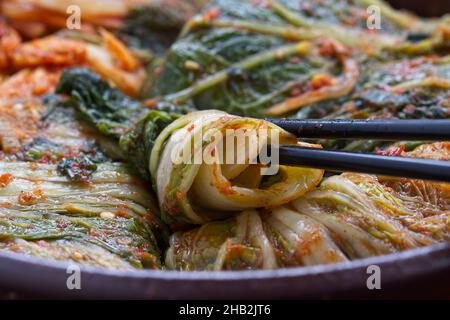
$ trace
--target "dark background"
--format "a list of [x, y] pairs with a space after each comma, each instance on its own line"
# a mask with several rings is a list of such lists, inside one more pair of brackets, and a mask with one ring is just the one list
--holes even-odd
[[388, 0], [392, 5], [394, 7], [400, 9], [405, 8], [423, 16], [440, 16], [444, 14], [450, 13], [450, 0]]

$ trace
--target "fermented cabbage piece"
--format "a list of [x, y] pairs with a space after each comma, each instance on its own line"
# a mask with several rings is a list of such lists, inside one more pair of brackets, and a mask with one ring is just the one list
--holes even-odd
[[[229, 270], [274, 268], [331, 263], [386, 254], [446, 241], [450, 240], [450, 196], [448, 184], [418, 180], [380, 177], [350, 172], [326, 178], [317, 189], [309, 192], [285, 206], [257, 211], [246, 211], [231, 219], [208, 223], [196, 229], [175, 233], [170, 240], [170, 247], [165, 256], [166, 264], [169, 269], [182, 270]], [[436, 143], [418, 147], [413, 152], [402, 155], [448, 160], [450, 147], [448, 143]]]
[[113, 160], [124, 160], [120, 150], [112, 139], [101, 134], [92, 126], [79, 118], [75, 110], [63, 106], [63, 99], [53, 94], [60, 75], [60, 71], [53, 71], [40, 67], [35, 69], [24, 69], [5, 79], [0, 85], [0, 158], [4, 161], [18, 160], [23, 161], [58, 164], [62, 159], [84, 158], [89, 157], [92, 162], [103, 162]]
[[[43, 33], [58, 29], [63, 29], [67, 27], [67, 22], [75, 23], [77, 19], [67, 19], [80, 13], [81, 27], [88, 29], [86, 25], [116, 29], [141, 26], [149, 32], [161, 31], [165, 26], [181, 28], [183, 22], [192, 16], [203, 5], [208, 1], [204, 0], [108, 0], [107, 3], [103, 0], [10, 0], [0, 3], [0, 11], [4, 16], [13, 21], [14, 25], [28, 36], [39, 36]], [[152, 25], [151, 18], [156, 18]], [[138, 15], [140, 10], [143, 15]], [[160, 16], [156, 16], [158, 12]]]
[[152, 230], [157, 230], [161, 227], [157, 219], [158, 208], [152, 197], [138, 180], [130, 174], [129, 168], [122, 164], [99, 164], [96, 170], [90, 177], [88, 182], [78, 182], [60, 174], [56, 165], [20, 162], [0, 162], [0, 249], [60, 260], [72, 260], [80, 264], [116, 268], [160, 268], [159, 251], [156, 238]]
[[134, 176], [127, 165], [112, 163], [113, 159], [122, 159], [117, 143], [102, 135], [93, 127], [80, 119], [72, 108], [64, 107], [62, 99], [53, 93], [61, 72], [40, 67], [35, 69], [24, 69], [5, 79], [0, 86], [0, 249], [48, 259], [69, 260], [80, 264], [118, 269], [160, 268], [160, 252], [158, 246], [166, 229], [158, 219], [158, 206], [148, 188]]
[[302, 198], [296, 200], [292, 203], [298, 211], [319, 221], [334, 233], [339, 244], [351, 259], [360, 258], [383, 254], [416, 247], [422, 244], [431, 244], [433, 240], [409, 231], [397, 221], [389, 219], [382, 211], [375, 206], [371, 198], [349, 180], [342, 176], [334, 176], [324, 181], [318, 190], [312, 191]]
[[[0, 68], [0, 72], [10, 73], [16, 71], [40, 67], [49, 69], [58, 75], [63, 68], [77, 66], [89, 67], [114, 84], [128, 95], [137, 96], [146, 74], [143, 65], [134, 52], [130, 49], [112, 33], [102, 29], [99, 34], [87, 35], [82, 33], [70, 34], [55, 34], [29, 41], [22, 41], [16, 31], [0, 20]], [[38, 87], [37, 92], [41, 91], [42, 95], [44, 90]]]
[[[1, 21], [0, 25], [0, 249], [57, 260], [70, 260], [86, 265], [123, 269], [161, 267], [159, 245], [169, 238], [161, 218], [179, 232], [172, 235], [165, 259], [169, 270], [222, 270], [265, 269], [333, 263], [399, 251], [450, 240], [449, 193], [448, 184], [348, 173], [322, 180], [323, 170], [281, 166], [275, 175], [262, 175], [270, 166], [262, 164], [266, 145], [275, 143], [273, 133], [281, 144], [320, 147], [300, 141], [267, 121], [240, 116], [292, 116], [300, 118], [448, 118], [450, 25], [448, 18], [424, 20], [392, 9], [380, 0], [216, 0], [188, 22], [164, 59], [154, 59], [149, 67], [150, 76], [142, 90], [145, 101], [135, 101], [144, 79], [144, 63], [164, 52], [175, 39], [182, 23], [207, 1], [139, 0], [113, 0], [103, 10], [97, 1], [76, 0], [69, 3], [81, 6], [83, 24], [81, 32], [65, 30], [33, 41], [23, 41], [66, 26], [68, 1], [14, 0], [0, 3], [0, 8], [15, 29]], [[381, 154], [449, 159], [449, 144], [397, 143], [390, 147], [383, 142], [348, 142], [324, 141], [326, 147], [367, 150], [382, 146]], [[381, 14], [381, 29], [367, 31], [371, 5], [376, 5]], [[221, 162], [232, 153], [243, 156], [244, 164]], [[216, 139], [227, 141], [232, 136], [238, 143], [230, 149], [223, 150]], [[88, 67], [100, 76], [84, 69], [63, 70], [68, 67]], [[112, 162], [119, 159], [128, 161], [133, 167]], [[92, 25], [109, 28], [93, 32]]]
[[338, 262], [348, 260], [333, 241], [329, 232], [318, 222], [289, 208], [280, 207], [264, 213], [259, 213], [255, 211], [246, 211], [231, 219], [218, 222], [211, 222], [191, 231], [174, 233], [170, 241], [170, 247], [166, 254], [166, 265], [169, 269], [190, 271], [199, 270], [210, 270], [272, 269], [281, 267], [322, 264]]
[[176, 41], [178, 35], [184, 24], [202, 8], [210, 0], [144, 0], [145, 3], [133, 7], [128, 13], [123, 25], [118, 31], [119, 36], [129, 45], [135, 48], [147, 50], [149, 49], [157, 56], [162, 56], [172, 43]]
[[[157, 194], [163, 221], [170, 223], [191, 223], [200, 224], [212, 219], [223, 218], [229, 215], [243, 210], [284, 204], [296, 198], [317, 185], [322, 178], [323, 170], [280, 166], [275, 175], [262, 175], [261, 164], [256, 162], [257, 158], [274, 137], [282, 144], [298, 145], [297, 139], [280, 128], [263, 120], [244, 118], [213, 110], [189, 113], [181, 117], [156, 110], [148, 111], [138, 108], [139, 103], [124, 97], [120, 92], [110, 87], [95, 75], [84, 69], [73, 69], [65, 72], [58, 86], [57, 92], [70, 95], [81, 113], [103, 133], [120, 139], [121, 149], [138, 168], [142, 175], [152, 182]], [[136, 123], [135, 118], [145, 112], [149, 113]], [[233, 148], [226, 147], [229, 140]], [[231, 158], [230, 152], [236, 156]]]
[[[168, 52], [163, 64], [150, 74], [143, 91], [144, 97], [156, 98], [176, 104], [188, 103], [199, 109], [219, 109], [235, 114], [250, 116], [272, 116], [289, 115], [301, 108], [323, 102], [339, 102], [339, 98], [347, 98], [357, 87], [362, 61], [366, 55], [377, 56], [381, 49], [392, 55], [403, 54], [431, 53], [438, 47], [449, 46], [448, 33], [449, 25], [447, 20], [426, 21], [394, 10], [381, 1], [361, 0], [327, 1], [265, 0], [257, 1], [216, 0], [209, 4], [201, 14], [191, 19], [185, 26], [181, 35]], [[381, 12], [381, 28], [377, 30], [368, 30], [369, 15], [367, 9], [372, 4], [377, 5]], [[425, 32], [425, 40], [414, 43], [407, 41], [407, 32]]]
[[10, 0], [0, 2], [0, 12], [22, 36], [28, 39], [34, 39], [56, 32], [78, 38], [85, 38], [92, 42], [98, 41], [93, 29], [106, 28], [115, 34], [142, 57], [148, 59], [164, 54], [167, 49], [176, 39], [185, 22], [199, 11], [209, 0], [106, 0], [73, 0], [69, 1], [63, 0]]
[[[169, 222], [181, 222], [201, 224], [209, 220], [226, 217], [231, 213], [254, 208], [277, 206], [291, 201], [317, 185], [322, 177], [323, 171], [314, 169], [279, 166], [277, 174], [264, 176], [261, 171], [261, 165], [254, 161], [266, 145], [271, 143], [271, 137], [274, 133], [282, 144], [298, 145], [297, 140], [285, 131], [263, 120], [239, 117], [216, 111], [211, 110], [191, 113], [176, 120], [161, 132], [155, 142], [150, 159], [150, 172], [155, 184], [163, 220]], [[225, 145], [234, 134], [236, 141], [232, 148], [220, 148], [216, 143], [222, 138]], [[183, 157], [186, 150], [193, 150], [187, 161], [174, 162], [177, 156]], [[232, 152], [237, 156], [228, 163], [223, 160]], [[246, 141], [246, 132], [253, 132], [255, 140]], [[245, 157], [240, 162], [235, 159], [246, 152]], [[203, 139], [195, 139], [203, 132]], [[264, 134], [262, 130], [267, 130], [271, 133]], [[201, 161], [196, 162], [197, 155]], [[218, 132], [220, 137], [215, 136]]]
[[[339, 241], [348, 248], [349, 255], [356, 257], [364, 257], [370, 255], [384, 253], [386, 246], [400, 250], [449, 240], [450, 234], [450, 213], [448, 203], [450, 194], [448, 184], [420, 180], [404, 179], [349, 173], [345, 173], [339, 176], [332, 177], [323, 182], [318, 190], [313, 191], [293, 202], [294, 207], [301, 212], [317, 219], [334, 232], [341, 235]], [[444, 160], [449, 160], [449, 143], [435, 143], [421, 146], [412, 151], [401, 155]]]
[[352, 91], [358, 79], [359, 71], [357, 63], [351, 56], [349, 51], [334, 40], [326, 39], [288, 43], [268, 35], [253, 35], [247, 31], [220, 29], [213, 35], [200, 32], [183, 38], [173, 45], [162, 68], [164, 72], [155, 80], [149, 95], [176, 105], [190, 103], [198, 109], [217, 109], [241, 115], [261, 116], [265, 114], [280, 115], [294, 111], [303, 106], [325, 100], [338, 98], [346, 95]]
[[300, 111], [297, 116], [302, 118], [315, 117], [344, 118], [385, 118], [418, 119], [424, 118], [433, 119], [441, 119], [449, 117], [450, 96], [449, 92], [450, 86], [450, 56], [428, 55], [424, 56], [403, 56], [391, 59], [387, 56], [367, 57], [361, 65], [361, 73], [356, 92], [340, 103], [318, 106], [311, 106]]
[[[360, 77], [354, 91], [349, 95], [333, 101], [328, 101], [312, 104], [299, 110], [293, 117], [305, 119], [312, 118], [347, 119], [448, 119], [450, 115], [450, 55], [429, 54], [418, 56], [404, 56], [390, 57], [385, 53], [379, 56], [363, 58], [360, 63]], [[328, 149], [342, 149], [350, 151], [374, 151], [378, 148], [385, 149], [393, 143], [377, 140], [339, 140], [329, 139], [316, 141]], [[410, 152], [418, 143], [406, 142], [400, 143]], [[450, 46], [450, 40], [446, 41]]]

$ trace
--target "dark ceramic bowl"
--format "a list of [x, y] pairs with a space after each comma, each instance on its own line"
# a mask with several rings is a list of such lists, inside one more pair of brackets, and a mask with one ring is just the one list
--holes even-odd
[[[85, 267], [81, 269], [81, 290], [68, 290], [67, 281], [71, 274], [67, 272], [68, 263], [43, 260], [13, 253], [0, 253], [0, 287], [11, 288], [25, 297], [121, 299], [215, 299], [226, 298], [230, 299], [261, 298], [265, 299], [296, 298], [323, 298], [418, 297], [423, 298], [450, 297], [450, 280], [449, 276], [450, 266], [450, 244], [442, 244], [413, 250], [400, 253], [336, 264], [263, 271], [195, 272], [152, 271], [119, 271]], [[367, 281], [371, 274], [367, 268], [372, 265], [380, 266], [381, 290], [368, 290]]]
[[440, 16], [445, 14], [450, 13], [450, 1], [446, 0], [426, 0], [428, 1], [420, 0], [388, 0], [394, 8], [402, 9], [406, 9], [416, 13], [422, 16], [432, 17]]
[[[266, 271], [220, 272], [200, 272], [136, 271], [129, 272], [90, 268], [81, 268], [81, 290], [69, 290], [66, 283], [69, 276], [67, 272], [68, 263], [43, 260], [13, 253], [0, 252], [0, 297], [14, 297], [18, 292], [20, 297], [81, 298], [161, 299], [211, 299], [226, 298], [230, 299], [251, 298], [370, 298], [374, 297], [391, 298], [450, 298], [450, 244], [442, 244], [395, 254], [337, 264]], [[450, 13], [450, 0], [428, 0], [425, 5], [424, 0], [390, 0], [397, 7], [406, 8], [426, 16]], [[368, 274], [367, 268], [371, 265], [378, 265], [381, 271], [381, 290], [368, 290], [367, 285]]]

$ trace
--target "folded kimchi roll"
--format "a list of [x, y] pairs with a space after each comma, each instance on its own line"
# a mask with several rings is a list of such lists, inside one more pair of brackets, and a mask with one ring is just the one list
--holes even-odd
[[285, 207], [280, 207], [271, 211], [260, 213], [253, 210], [246, 211], [228, 220], [209, 223], [191, 231], [175, 233], [171, 238], [170, 247], [166, 254], [166, 265], [168, 269], [183, 270], [234, 270], [257, 269], [271, 269], [283, 267], [322, 264], [346, 261], [346, 257], [333, 241], [329, 232], [321, 224], [305, 215], [301, 214]]
[[[264, 120], [240, 117], [217, 111], [211, 110], [191, 113], [176, 120], [163, 130], [156, 140], [150, 158], [150, 173], [153, 179], [164, 221], [201, 224], [214, 219], [223, 218], [243, 210], [282, 205], [300, 196], [317, 185], [322, 177], [324, 171], [315, 169], [281, 166], [273, 162], [265, 166], [256, 160], [268, 152], [270, 143], [276, 143], [296, 145], [298, 140], [282, 129]], [[274, 156], [270, 161], [276, 161]], [[272, 168], [274, 172], [267, 172]]]

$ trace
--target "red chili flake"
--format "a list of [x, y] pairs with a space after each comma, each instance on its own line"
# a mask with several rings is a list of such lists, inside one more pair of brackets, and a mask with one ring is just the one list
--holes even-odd
[[88, 235], [93, 237], [97, 237], [101, 236], [101, 233], [96, 230], [91, 228], [88, 232]]
[[89, 179], [83, 180], [78, 182], [81, 187], [89, 188], [94, 187], [94, 186], [93, 182], [91, 178], [87, 178]]
[[178, 201], [182, 202], [184, 200], [185, 196], [185, 194], [183, 192], [179, 191], [176, 192], [176, 197]]
[[45, 196], [42, 189], [41, 188], [37, 188], [33, 190], [33, 193], [37, 198], [38, 196], [39, 200], [45, 200]]
[[13, 179], [13, 175], [9, 173], [5, 173], [5, 174], [0, 175], [0, 188], [3, 188], [9, 185], [9, 184], [12, 180]]
[[336, 49], [332, 42], [330, 41], [322, 41], [319, 46], [319, 51], [322, 56], [334, 56], [336, 53]]
[[404, 93], [405, 89], [399, 88], [391, 90], [391, 92], [396, 94], [400, 94]]
[[21, 191], [19, 195], [18, 200], [21, 205], [30, 205], [34, 204], [40, 200], [44, 200], [45, 198], [43, 191], [39, 188], [36, 188], [33, 192], [23, 191]]
[[216, 8], [212, 8], [207, 11], [203, 14], [203, 19], [208, 22], [216, 19], [219, 17], [221, 12], [219, 7], [218, 9], [216, 6]]
[[139, 256], [142, 263], [145, 268], [158, 269], [158, 267], [157, 258], [153, 255], [149, 253], [145, 253]]
[[52, 160], [52, 156], [47, 153], [45, 154], [40, 158], [38, 162], [42, 164], [46, 164], [51, 162]]
[[19, 253], [22, 251], [22, 247], [20, 245], [16, 244], [15, 244], [11, 246], [10, 249], [10, 250], [14, 252]]
[[407, 114], [412, 114], [416, 110], [416, 106], [412, 104], [409, 104], [404, 107], [403, 112]]
[[188, 126], [187, 131], [190, 132], [195, 128], [195, 124], [193, 122], [192, 124]]
[[350, 113], [352, 113], [356, 111], [357, 109], [357, 107], [355, 103], [354, 102], [350, 102], [350, 104], [349, 102], [347, 106], [346, 104], [346, 108], [345, 110]]
[[222, 194], [229, 195], [231, 195], [235, 193], [235, 189], [234, 191], [231, 184], [229, 181], [224, 181], [226, 182], [221, 183], [217, 186], [219, 190]]
[[74, 261], [79, 261], [83, 260], [84, 257], [82, 253], [81, 255], [81, 253], [76, 251], [76, 253], [75, 251], [72, 255], [72, 259], [76, 260]]
[[125, 210], [121, 209], [116, 211], [116, 216], [119, 217], [126, 218], [130, 218], [130, 216]]
[[18, 200], [19, 204], [24, 205], [31, 205], [36, 203], [39, 199], [39, 197], [32, 192], [28, 192], [22, 191], [21, 192], [18, 197]]
[[418, 66], [422, 64], [423, 63], [424, 63], [423, 59], [419, 58], [417, 59], [413, 59], [413, 60], [409, 62], [409, 66], [413, 68]]
[[124, 238], [118, 238], [117, 240], [116, 238], [116, 243], [122, 245], [130, 245], [132, 241], [130, 239]]
[[0, 207], [7, 208], [9, 208], [13, 206], [13, 203], [8, 201], [4, 201], [6, 202], [0, 202]]
[[133, 247], [131, 250], [134, 254], [138, 255], [142, 255], [140, 254], [144, 253], [143, 250], [137, 247]]
[[421, 57], [412, 60], [409, 62], [409, 66], [413, 68], [417, 67], [429, 62], [432, 63], [436, 61], [439, 57], [435, 55], [429, 55], [431, 56]]
[[386, 156], [401, 156], [401, 155], [404, 151], [406, 146], [402, 145], [399, 147], [395, 148], [386, 150], [382, 150], [378, 149], [376, 152], [376, 154]]
[[315, 75], [314, 75], [311, 81], [311, 85], [314, 90], [320, 89], [320, 88], [332, 85], [334, 80], [334, 78], [326, 74], [317, 74]]
[[159, 101], [159, 99], [155, 98], [151, 99], [148, 99], [144, 101], [143, 105], [147, 108], [152, 109], [156, 107]]
[[68, 225], [68, 223], [62, 220], [58, 220], [60, 221], [57, 221], [57, 227], [61, 229], [65, 229]]
[[342, 20], [342, 22], [348, 25], [352, 26], [356, 26], [357, 24], [357, 20], [355, 18], [349, 17], [344, 17]]
[[290, 91], [289, 93], [291, 97], [294, 97], [300, 95], [302, 92], [301, 88], [297, 86], [298, 87], [293, 87]]
[[128, 212], [129, 211], [129, 207], [127, 205], [123, 204], [119, 204], [118, 206], [117, 204], [117, 211], [115, 212], [116, 216], [127, 218], [131, 217], [130, 216]]

